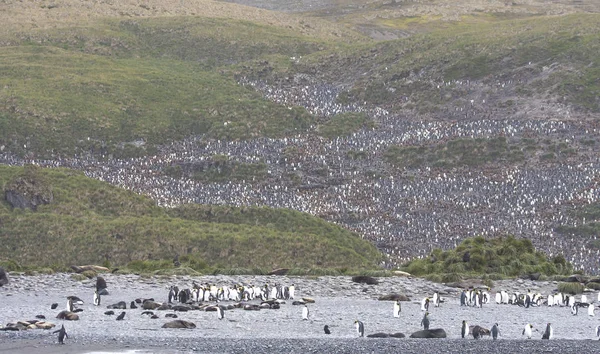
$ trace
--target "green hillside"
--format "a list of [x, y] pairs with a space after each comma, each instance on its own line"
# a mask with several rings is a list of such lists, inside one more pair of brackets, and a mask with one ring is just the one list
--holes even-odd
[[298, 268], [377, 269], [382, 256], [373, 246], [356, 235], [339, 227], [299, 212], [261, 208], [248, 208], [186, 206], [170, 210], [159, 208], [149, 199], [86, 177], [77, 172], [61, 169], [46, 169], [30, 166], [24, 168], [0, 166], [0, 184], [5, 194], [7, 189], [14, 190], [15, 183], [31, 186], [26, 192], [33, 196], [43, 190], [54, 195], [51, 203], [38, 206], [36, 211], [12, 208], [4, 197], [0, 207], [0, 240], [0, 263], [12, 268], [17, 264], [21, 267], [51, 267], [55, 269], [65, 269], [71, 265], [92, 264], [109, 264], [113, 267], [126, 266], [132, 262], [151, 261], [171, 267], [171, 261], [178, 253], [183, 263], [201, 271], [210, 268], [232, 269], [237, 268], [251, 269]]

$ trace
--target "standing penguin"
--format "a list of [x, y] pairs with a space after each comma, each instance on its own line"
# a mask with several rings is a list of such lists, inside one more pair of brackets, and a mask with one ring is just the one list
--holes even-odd
[[491, 332], [493, 340], [497, 340], [499, 333], [500, 333], [498, 327], [498, 323], [496, 323], [492, 326], [491, 331]]
[[399, 318], [400, 316], [401, 309], [401, 305], [399, 300], [397, 300], [394, 304], [393, 311], [393, 315], [395, 318]]
[[433, 296], [433, 299], [434, 307], [439, 307], [440, 299], [439, 293], [436, 291]]
[[224, 318], [224, 311], [222, 307], [221, 306], [217, 306], [217, 317], [220, 321], [221, 320]]
[[427, 297], [423, 299], [421, 303], [421, 310], [424, 311], [428, 311], [430, 299]]
[[68, 336], [64, 327], [64, 325], [62, 325], [60, 329], [53, 332], [54, 333], [58, 333], [58, 343], [60, 344], [64, 344], [64, 339], [67, 338], [68, 338]]
[[546, 327], [546, 329], [543, 335], [542, 334], [542, 339], [546, 339], [548, 340], [552, 339], [553, 335], [553, 330], [551, 326], [551, 323], [548, 323]]
[[600, 327], [599, 325], [596, 329], [596, 334], [600, 341]]
[[359, 321], [360, 320], [355, 320], [355, 327], [360, 337], [364, 337], [364, 326], [363, 322]]
[[464, 338], [469, 334], [469, 327], [466, 321], [464, 319], [462, 322], [461, 335], [461, 337]]
[[309, 310], [307, 306], [308, 305], [304, 305], [302, 312], [302, 319], [304, 320], [308, 320], [309, 314]]
[[572, 315], [577, 315], [578, 313], [578, 306], [576, 306], [575, 304], [571, 306], [571, 311]]
[[96, 306], [100, 306], [101, 301], [100, 296], [97, 289], [95, 289], [94, 293], [93, 304]]
[[594, 314], [595, 309], [595, 305], [593, 304], [589, 304], [588, 309], [588, 315], [591, 316], [595, 316], [595, 312]]
[[289, 299], [292, 299], [293, 301], [295, 294], [295, 285], [293, 284], [292, 283], [289, 287], [288, 291], [289, 293]]
[[74, 306], [72, 298], [69, 297], [67, 300], [66, 310], [69, 312], [73, 312], [74, 310]]
[[325, 325], [324, 328], [324, 333], [327, 334], [331, 334], [330, 330], [328, 325]]
[[463, 289], [460, 296], [460, 306], [466, 306], [467, 304], [467, 295], [465, 290]]
[[428, 312], [425, 312], [423, 319], [422, 318], [421, 325], [425, 328], [423, 329], [427, 330], [429, 329], [430, 321], [428, 317]]
[[527, 339], [531, 339], [532, 335], [532, 326], [531, 324], [527, 324], [524, 329], [522, 333], [522, 335], [526, 335], [527, 337]]

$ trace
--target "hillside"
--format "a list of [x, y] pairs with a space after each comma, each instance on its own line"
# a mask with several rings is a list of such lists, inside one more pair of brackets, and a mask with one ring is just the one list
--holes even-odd
[[43, 189], [52, 195], [51, 203], [39, 205], [35, 211], [14, 208], [3, 198], [0, 207], [1, 229], [0, 264], [14, 270], [38, 267], [51, 267], [56, 270], [67, 269], [70, 265], [93, 264], [108, 264], [113, 267], [140, 266], [140, 262], [158, 263], [165, 267], [172, 267], [172, 259], [179, 254], [182, 264], [200, 271], [246, 269], [269, 271], [276, 268], [369, 269], [377, 269], [381, 256], [372, 245], [346, 230], [308, 215], [288, 210], [276, 210], [264, 208], [208, 207], [185, 206], [169, 210], [158, 208], [151, 199], [86, 177], [78, 172], [62, 169], [42, 169], [31, 165], [24, 168], [0, 166], [0, 184], [4, 196], [7, 190], [18, 190], [29, 196], [40, 194]]
[[[0, 4], [0, 57], [0, 163], [11, 165], [31, 164], [76, 169], [93, 178], [147, 196], [163, 207], [175, 208], [167, 217], [181, 219], [183, 215], [207, 215], [205, 207], [219, 215], [228, 208], [271, 208], [302, 211], [357, 233], [386, 254], [385, 267], [397, 267], [412, 259], [426, 257], [434, 248], [453, 249], [466, 237], [509, 235], [527, 239], [551, 257], [562, 255], [578, 270], [600, 273], [597, 249], [581, 245], [595, 245], [593, 232], [570, 231], [582, 224], [576, 213], [599, 200], [600, 98], [600, 16], [597, 2], [524, 0], [511, 1], [444, 0], [420, 1], [232, 1], [102, 2], [92, 5], [70, 0], [36, 3], [7, 0]], [[122, 228], [155, 235], [145, 224], [161, 229], [164, 219], [141, 216], [112, 225], [111, 232]], [[257, 235], [287, 219], [258, 214], [251, 229]], [[154, 246], [188, 247], [170, 239]], [[194, 211], [176, 209], [183, 204], [199, 204]], [[35, 227], [48, 228], [47, 222], [38, 220]], [[124, 263], [141, 255], [121, 256]], [[108, 228], [111, 223], [98, 223], [98, 227]]]

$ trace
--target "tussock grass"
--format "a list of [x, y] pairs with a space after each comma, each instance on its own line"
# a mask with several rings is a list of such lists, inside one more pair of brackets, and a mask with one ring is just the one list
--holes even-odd
[[557, 288], [559, 292], [571, 294], [579, 294], [583, 293], [584, 287], [582, 284], [578, 283], [564, 282], [562, 282], [558, 284]]
[[548, 276], [572, 274], [573, 266], [561, 256], [557, 256], [551, 259], [541, 252], [536, 250], [529, 239], [517, 239], [513, 236], [488, 239], [479, 236], [466, 239], [453, 250], [443, 251], [439, 249], [433, 250], [428, 258], [418, 259], [409, 262], [401, 269], [417, 276], [424, 276], [430, 280], [438, 282], [452, 282], [457, 281], [463, 276], [478, 276], [490, 281], [502, 278], [536, 273], [540, 273]]

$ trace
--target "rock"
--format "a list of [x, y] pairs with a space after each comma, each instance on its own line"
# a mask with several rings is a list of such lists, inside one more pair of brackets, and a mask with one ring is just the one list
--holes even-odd
[[9, 283], [8, 273], [1, 267], [0, 268], [0, 287]]
[[18, 177], [7, 185], [5, 188], [5, 199], [13, 208], [36, 210], [39, 205], [50, 204], [53, 200], [53, 193], [50, 185], [45, 183], [44, 179], [37, 175], [37, 170], [41, 168], [34, 166], [25, 166], [24, 172], [25, 176]]
[[267, 274], [270, 275], [277, 275], [281, 276], [282, 275], [286, 275], [288, 273], [289, 269], [290, 268], [281, 268], [273, 270]]
[[173, 320], [175, 321], [168, 322], [163, 325], [162, 328], [196, 328], [195, 324], [191, 322], [182, 320]]
[[376, 278], [369, 276], [353, 276], [351, 280], [356, 283], [364, 283], [370, 285], [375, 285], [379, 284], [378, 280]]
[[383, 295], [378, 298], [379, 301], [411, 301], [409, 297], [403, 294], [386, 294], [388, 295]]
[[415, 332], [411, 334], [410, 338], [446, 338], [446, 333], [444, 329], [440, 328], [437, 329], [423, 330], [422, 330]]

